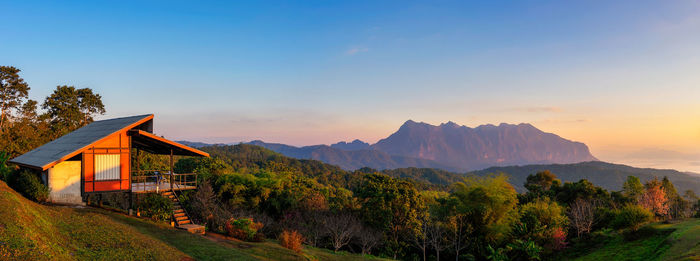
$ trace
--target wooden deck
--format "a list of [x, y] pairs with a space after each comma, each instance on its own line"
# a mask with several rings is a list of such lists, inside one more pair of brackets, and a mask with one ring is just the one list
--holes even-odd
[[[162, 182], [158, 183], [154, 182], [144, 182], [140, 183], [132, 183], [131, 191], [135, 193], [142, 193], [161, 192], [171, 190], [171, 186], [169, 182]], [[196, 189], [196, 186], [183, 185], [175, 183], [172, 189], [177, 191], [182, 190], [187, 190]]]

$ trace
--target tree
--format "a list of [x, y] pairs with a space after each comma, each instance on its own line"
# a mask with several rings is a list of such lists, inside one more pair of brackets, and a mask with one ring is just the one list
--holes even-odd
[[644, 193], [644, 187], [637, 176], [628, 176], [626, 181], [625, 181], [623, 185], [623, 189], [625, 196], [632, 198], [636, 200]]
[[399, 252], [403, 250], [407, 242], [402, 238], [407, 233], [413, 233], [419, 224], [418, 217], [418, 209], [422, 209], [422, 202], [417, 191], [411, 182], [402, 180], [398, 180], [382, 174], [365, 174], [355, 193], [361, 205], [360, 212], [363, 219], [366, 223], [377, 229], [384, 231], [387, 236], [387, 246], [393, 254], [394, 258], [398, 257]]
[[4, 123], [7, 121], [8, 115], [10, 110], [18, 108], [24, 99], [28, 96], [29, 86], [19, 75], [20, 69], [10, 66], [0, 66], [0, 133], [2, 133], [4, 127]]
[[424, 261], [428, 260], [427, 259], [426, 254], [427, 248], [429, 244], [428, 231], [429, 222], [430, 218], [426, 210], [421, 210], [418, 217], [420, 224], [417, 228], [415, 232], [411, 235], [414, 245], [421, 250], [422, 255]]
[[548, 170], [537, 172], [536, 174], [528, 176], [524, 185], [526, 189], [527, 189], [531, 192], [536, 193], [541, 193], [549, 190], [553, 183], [557, 179], [556, 175], [555, 175]]
[[539, 246], [547, 246], [546, 251], [554, 250], [559, 245], [565, 242], [555, 242], [557, 238], [555, 236], [559, 229], [563, 228], [567, 225], [568, 220], [565, 214], [566, 208], [558, 204], [557, 202], [545, 197], [537, 199], [521, 206], [519, 211], [520, 215], [520, 223], [514, 227], [514, 231], [510, 234], [516, 238], [535, 242]]
[[464, 214], [465, 219], [472, 248], [471, 252], [482, 257], [486, 256], [486, 248], [487, 246], [500, 241], [509, 233], [512, 226], [517, 217], [517, 194], [515, 190], [507, 181], [507, 176], [499, 175], [501, 176], [483, 177], [472, 177], [460, 182], [454, 184], [454, 189], [450, 196], [455, 198], [458, 202], [457, 211]]
[[30, 150], [39, 146], [44, 143], [48, 142], [46, 134], [49, 126], [37, 115], [36, 108], [36, 101], [32, 100], [28, 100], [22, 104], [13, 120], [6, 123], [3, 132], [0, 133], [0, 146], [4, 151], [8, 152], [11, 158], [18, 156]]
[[440, 205], [438, 209], [440, 213], [440, 217], [443, 221], [448, 233], [451, 238], [451, 244], [456, 256], [456, 260], [459, 260], [460, 252], [468, 247], [469, 227], [466, 220], [467, 216], [461, 203], [460, 199], [454, 196], [449, 196], [449, 197], [437, 199]]
[[596, 205], [594, 200], [589, 199], [585, 199], [579, 198], [570, 205], [569, 213], [570, 223], [573, 226], [577, 233], [577, 238], [584, 234], [590, 233], [592, 228], [595, 223], [595, 211]]
[[663, 189], [667, 198], [670, 199], [674, 199], [678, 197], [679, 197], [678, 193], [675, 187], [672, 183], [667, 177], [668, 176], [664, 176], [662, 180], [662, 182], [661, 186]]
[[345, 213], [332, 214], [327, 217], [324, 225], [331, 239], [331, 242], [334, 248], [334, 251], [337, 252], [341, 248], [349, 243], [353, 237], [357, 234], [361, 227], [361, 223], [359, 221], [356, 217], [349, 213], [343, 212]]
[[612, 223], [612, 226], [617, 229], [630, 228], [635, 231], [645, 223], [650, 221], [653, 217], [653, 213], [647, 209], [639, 205], [629, 204], [618, 211]]
[[47, 109], [47, 114], [51, 120], [56, 136], [61, 136], [71, 131], [88, 124], [93, 121], [93, 116], [97, 114], [105, 114], [105, 109], [99, 94], [93, 93], [92, 89], [88, 88], [77, 89], [72, 86], [67, 86], [58, 86], [50, 96], [45, 99], [42, 108]]
[[685, 218], [689, 216], [690, 212], [691, 204], [683, 199], [678, 193], [675, 187], [669, 179], [665, 176], [664, 176], [661, 183], [661, 186], [665, 194], [668, 201], [667, 204], [669, 208], [668, 216], [675, 219], [680, 218]]
[[606, 201], [610, 200], [610, 196], [606, 189], [596, 186], [586, 179], [582, 179], [576, 182], [567, 182], [561, 187], [557, 189], [557, 195], [556, 197], [559, 202], [565, 205], [569, 205], [579, 198], [590, 199], [597, 199], [601, 200]]
[[371, 250], [379, 243], [382, 238], [382, 234], [375, 230], [366, 226], [362, 226], [358, 233], [358, 238], [361, 249], [363, 255], [370, 254]]
[[427, 235], [428, 241], [430, 245], [436, 252], [437, 260], [440, 260], [440, 253], [448, 247], [449, 247], [445, 240], [445, 236], [448, 232], [443, 224], [437, 220], [431, 219], [428, 224], [426, 228]]
[[659, 216], [667, 216], [669, 212], [668, 198], [667, 198], [662, 186], [661, 182], [658, 181], [658, 179], [653, 179], [645, 184], [646, 190], [641, 196], [639, 200], [639, 205], [647, 209], [653, 213]]

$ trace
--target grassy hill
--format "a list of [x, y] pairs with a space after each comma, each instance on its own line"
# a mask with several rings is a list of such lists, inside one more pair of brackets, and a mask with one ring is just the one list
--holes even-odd
[[41, 205], [26, 199], [7, 186], [4, 182], [0, 181], [0, 260], [362, 260], [367, 258], [348, 253], [334, 253], [325, 249], [305, 248], [303, 253], [299, 254], [280, 246], [273, 240], [257, 243], [223, 240], [191, 234], [162, 224], [127, 216], [119, 213], [93, 208], [73, 208]]
[[638, 232], [625, 234], [611, 233], [600, 235], [590, 242], [575, 245], [564, 253], [566, 255], [559, 259], [574, 260], [700, 260], [700, 219], [691, 219], [675, 224], [668, 224], [654, 223], [641, 228]]

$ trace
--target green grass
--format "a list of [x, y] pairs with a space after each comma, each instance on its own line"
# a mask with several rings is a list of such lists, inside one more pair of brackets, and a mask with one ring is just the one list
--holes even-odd
[[224, 240], [214, 237], [206, 237], [190, 234], [183, 231], [171, 228], [165, 224], [157, 223], [146, 220], [130, 217], [120, 214], [98, 209], [86, 209], [82, 212], [100, 213], [116, 221], [129, 225], [144, 234], [160, 240], [167, 244], [176, 248], [197, 260], [337, 260], [341, 261], [379, 259], [371, 256], [364, 256], [343, 252], [334, 253], [330, 250], [310, 247], [306, 246], [300, 254], [280, 246], [276, 240], [269, 240], [262, 242], [247, 242], [232, 240]]
[[171, 227], [166, 224], [127, 216], [123, 214], [101, 209], [57, 207], [41, 205], [26, 199], [8, 187], [5, 183], [0, 181], [0, 260], [229, 260], [357, 260], [378, 259], [345, 252], [335, 253], [329, 250], [309, 247], [305, 247], [301, 254], [282, 247], [274, 240], [256, 243], [228, 240], [217, 237], [195, 235]]
[[658, 223], [650, 224], [633, 233], [628, 232], [624, 233], [611, 232], [599, 236], [595, 239], [576, 244], [566, 252], [562, 259], [581, 260], [700, 260], [700, 219], [691, 219], [679, 223], [671, 224], [664, 224]]
[[186, 254], [160, 241], [144, 235], [127, 225], [113, 221], [103, 215], [92, 213], [79, 213], [75, 209], [62, 207], [48, 207], [29, 201], [8, 187], [4, 182], [0, 182], [0, 260], [108, 260], [112, 259], [129, 260], [180, 260], [188, 258]]

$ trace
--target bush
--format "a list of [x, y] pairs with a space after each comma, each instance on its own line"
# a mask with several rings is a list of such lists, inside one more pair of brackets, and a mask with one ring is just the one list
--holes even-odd
[[612, 223], [613, 228], [617, 229], [621, 229], [630, 228], [635, 232], [643, 224], [652, 220], [654, 216], [649, 210], [645, 208], [638, 205], [631, 204], [624, 207], [617, 212], [614, 219]]
[[241, 240], [258, 242], [263, 241], [264, 237], [259, 231], [263, 226], [261, 222], [255, 222], [250, 218], [243, 218], [239, 219], [231, 218], [226, 223], [226, 230], [229, 235], [233, 237]]
[[173, 207], [172, 203], [169, 199], [162, 196], [158, 194], [150, 193], [144, 200], [140, 202], [138, 207], [142, 212], [145, 216], [150, 217], [155, 220], [160, 221], [168, 220], [172, 215], [173, 211]]
[[605, 207], [597, 207], [594, 212], [595, 220], [597, 220], [598, 221], [594, 223], [593, 227], [593, 231], [600, 230], [607, 228], [612, 228], [612, 225], [618, 212], [609, 208]]
[[281, 245], [286, 248], [293, 250], [298, 253], [300, 253], [302, 249], [302, 243], [304, 239], [301, 234], [296, 231], [290, 231], [284, 230], [281, 234], [279, 240]]
[[4, 152], [0, 152], [0, 180], [6, 181], [9, 175], [11, 174], [12, 170], [7, 164], [8, 159], [9, 161], [9, 156], [6, 152], [2, 151]]
[[47, 200], [49, 195], [49, 190], [47, 186], [42, 183], [37, 174], [28, 170], [21, 171], [15, 172], [12, 174], [8, 175], [8, 179], [7, 182], [9, 186], [22, 195], [27, 198], [34, 201], [43, 202]]

